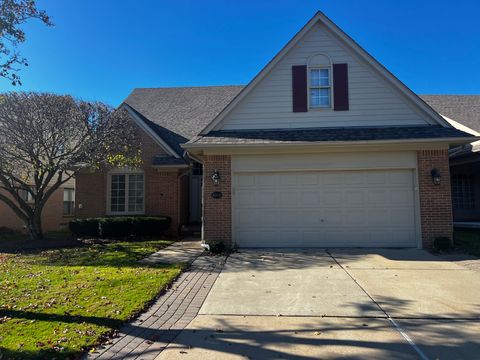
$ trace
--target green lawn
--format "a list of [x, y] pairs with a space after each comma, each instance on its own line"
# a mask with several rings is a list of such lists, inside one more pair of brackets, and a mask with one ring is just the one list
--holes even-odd
[[469, 254], [480, 257], [480, 229], [456, 229], [454, 233], [455, 247], [457, 247]]
[[144, 241], [142, 242], [122, 242], [59, 250], [51, 250], [28, 254], [0, 254], [0, 359], [64, 359], [76, 357], [81, 351], [98, 343], [100, 336], [112, 329], [118, 328], [126, 321], [141, 310], [170, 282], [181, 272], [181, 265], [173, 266], [148, 266], [139, 264], [138, 260], [171, 243], [170, 241]]

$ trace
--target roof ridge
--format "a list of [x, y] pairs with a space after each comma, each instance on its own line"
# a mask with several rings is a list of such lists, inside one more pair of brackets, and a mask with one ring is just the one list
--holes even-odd
[[154, 90], [163, 89], [198, 89], [211, 88], [232, 87], [245, 87], [245, 85], [206, 85], [204, 86], [181, 86], [161, 87], [141, 87], [133, 88], [133, 90], [138, 90], [140, 89], [149, 90], [156, 89]]
[[465, 96], [480, 97], [480, 94], [417, 94], [420, 96]]

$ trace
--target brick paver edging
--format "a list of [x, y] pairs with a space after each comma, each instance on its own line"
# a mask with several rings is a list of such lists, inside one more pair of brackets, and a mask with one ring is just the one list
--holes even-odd
[[111, 345], [85, 356], [84, 359], [96, 359], [100, 360], [115, 359], [132, 359], [143, 360], [154, 359], [196, 316], [224, 265], [226, 256], [208, 256], [204, 255], [197, 258], [186, 271], [181, 274], [164, 294], [158, 298], [150, 308], [137, 319], [121, 328], [118, 336]]

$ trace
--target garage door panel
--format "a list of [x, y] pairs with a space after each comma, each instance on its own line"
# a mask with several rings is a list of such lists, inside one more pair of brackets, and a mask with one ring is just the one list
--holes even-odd
[[299, 175], [299, 178], [300, 184], [305, 185], [319, 185], [319, 175], [314, 173], [305, 173], [307, 174], [303, 174]]
[[326, 205], [338, 205], [343, 203], [343, 197], [344, 195], [342, 191], [336, 190], [332, 190], [328, 191], [324, 191], [322, 192], [323, 196], [323, 203]]
[[369, 190], [368, 193], [368, 203], [372, 205], [382, 205], [386, 204], [388, 197], [388, 195], [387, 190], [381, 190], [377, 189], [375, 190]]
[[298, 194], [299, 196], [298, 191], [292, 190], [288, 190], [280, 192], [277, 196], [279, 197], [279, 205], [281, 206], [285, 206], [298, 205], [298, 198], [297, 200]]
[[313, 206], [311, 205], [317, 206], [319, 205], [321, 201], [319, 191], [310, 190], [308, 191], [301, 191], [300, 195], [300, 199], [301, 203], [305, 206]]
[[265, 175], [260, 175], [255, 177], [255, 183], [260, 186], [271, 186], [276, 184], [278, 182], [276, 181], [278, 176], [275, 174], [263, 174]]
[[348, 173], [344, 173], [343, 176], [343, 184], [350, 185], [359, 185], [364, 184], [365, 178], [364, 180], [365, 176], [364, 173], [358, 172], [352, 172]]
[[367, 174], [367, 179], [366, 183], [369, 184], [373, 184], [377, 185], [386, 184], [387, 180], [386, 181], [387, 174], [386, 174], [383, 172], [370, 172], [368, 173]]
[[[343, 225], [346, 226], [350, 227], [355, 226], [361, 226], [362, 224], [366, 224], [368, 218], [365, 213], [366, 212], [356, 210], [346, 210], [344, 213], [344, 221]], [[330, 224], [326, 224], [327, 226]]]
[[364, 205], [365, 201], [365, 195], [363, 190], [358, 190], [354, 189], [356, 190], [347, 190], [345, 193], [345, 199], [347, 204], [354, 205]]
[[322, 185], [327, 185], [325, 186], [331, 185], [335, 185], [342, 184], [343, 182], [343, 178], [341, 173], [324, 173], [326, 174], [322, 174]]
[[247, 207], [254, 206], [256, 203], [255, 194], [256, 196], [256, 191], [246, 190], [238, 190], [236, 194], [236, 200], [238, 204], [238, 207], [242, 208], [243, 207]]
[[390, 223], [391, 215], [389, 211], [385, 211], [385, 209], [373, 209], [368, 211], [368, 215], [366, 221], [368, 225], [368, 226], [377, 227], [387, 226], [391, 224]]
[[255, 184], [255, 177], [248, 174], [238, 174], [240, 175], [236, 175], [236, 179], [238, 187], [240, 188], [245, 186], [246, 187], [251, 186]]
[[389, 213], [390, 213], [390, 220], [391, 218], [390, 224], [393, 226], [397, 226], [408, 225], [413, 226], [414, 224], [414, 217], [412, 212], [410, 208], [405, 208], [403, 209], [391, 209]]
[[411, 172], [390, 172], [389, 174], [388, 172], [389, 179], [389, 183], [393, 185], [403, 185], [411, 187], [413, 184], [413, 177]]
[[269, 208], [274, 207], [278, 205], [278, 195], [277, 191], [263, 190], [265, 191], [257, 191], [253, 192], [254, 196], [253, 201], [255, 202], [254, 203], [253, 207], [264, 208]]
[[322, 221], [322, 213], [318, 211], [313, 210], [307, 211], [309, 210], [302, 210], [301, 213], [302, 223], [306, 226], [320, 226], [320, 225]]
[[344, 218], [344, 211], [341, 209], [330, 208], [326, 208], [324, 211], [325, 215], [325, 224], [332, 226], [338, 226], [343, 224]]
[[390, 192], [390, 201], [392, 205], [409, 204], [411, 203], [411, 199], [413, 196], [413, 192], [411, 189], [403, 188], [401, 189], [392, 189]]
[[413, 170], [397, 170], [363, 171], [355, 171], [252, 173], [234, 174], [234, 239], [238, 246], [253, 247], [411, 247], [416, 245]]

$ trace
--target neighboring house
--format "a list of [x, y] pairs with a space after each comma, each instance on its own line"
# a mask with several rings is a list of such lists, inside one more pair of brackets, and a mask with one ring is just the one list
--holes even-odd
[[[75, 200], [75, 181], [73, 178], [63, 185], [51, 195], [46, 204], [42, 213], [42, 225], [44, 231], [53, 231], [64, 230], [68, 228], [68, 223], [74, 218]], [[0, 202], [0, 228], [4, 227], [18, 231], [26, 231], [26, 226], [20, 218], [15, 214], [11, 208], [1, 201]], [[26, 201], [33, 201], [30, 194], [25, 191], [23, 196]], [[0, 190], [2, 193], [7, 194], [5, 190]]]
[[397, 79], [319, 11], [247, 86], [156, 89], [137, 89], [122, 103], [142, 132], [144, 166], [135, 170], [110, 169], [100, 172], [83, 172], [77, 176], [77, 215], [81, 217], [128, 214], [166, 215], [172, 217], [174, 232], [182, 225], [202, 220], [204, 240], [209, 243], [222, 241], [228, 246], [255, 247], [431, 247], [436, 237], [452, 237], [452, 218], [448, 150], [452, 147], [471, 142], [475, 136], [457, 129]]
[[[480, 226], [480, 142], [474, 142], [450, 150], [450, 165], [452, 188], [453, 218], [456, 226], [462, 227], [475, 226]], [[450, 118], [475, 131], [478, 136], [480, 129], [480, 95], [423, 95], [422, 98], [432, 106], [438, 112]], [[478, 224], [470, 224], [472, 222]]]

